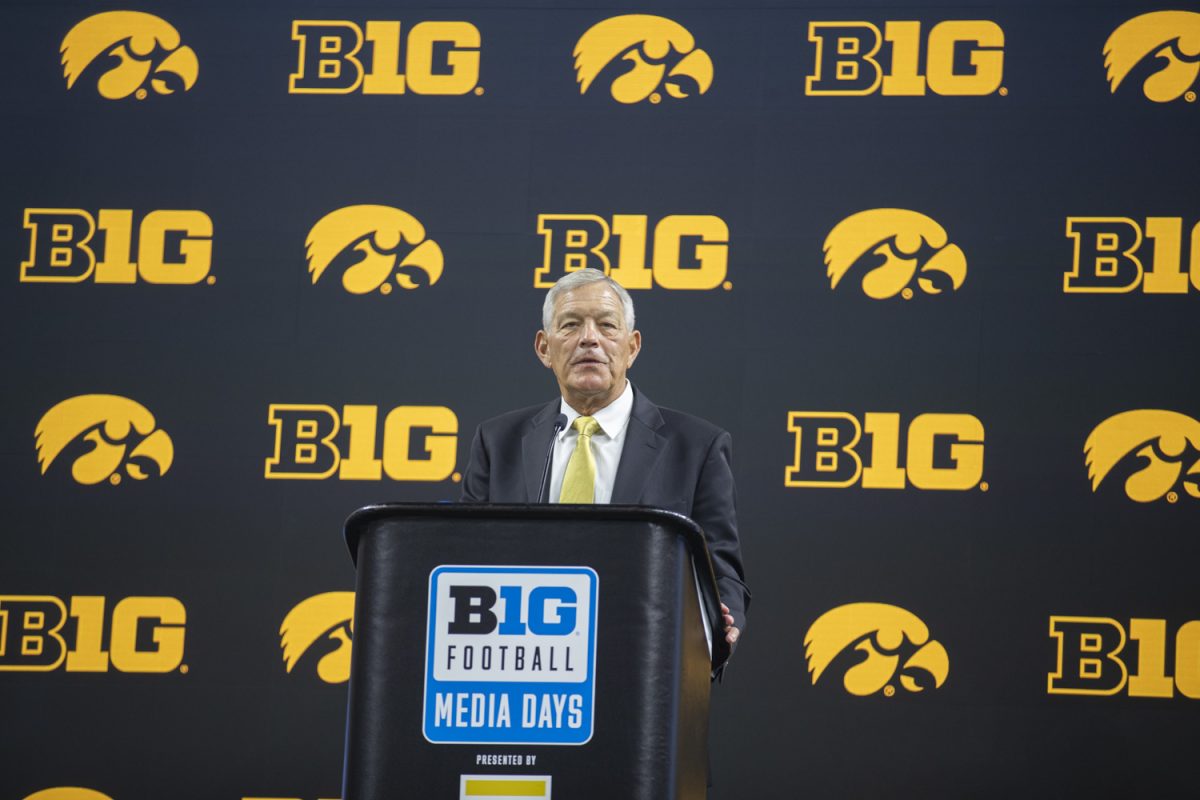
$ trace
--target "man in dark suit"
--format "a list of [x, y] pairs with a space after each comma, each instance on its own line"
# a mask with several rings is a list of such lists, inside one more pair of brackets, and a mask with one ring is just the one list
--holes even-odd
[[[626, 380], [626, 373], [641, 349], [641, 333], [634, 328], [633, 302], [624, 288], [597, 270], [583, 269], [561, 278], [548, 292], [543, 309], [543, 325], [535, 337], [535, 352], [543, 364], [554, 372], [562, 397], [547, 404], [514, 411], [481, 423], [475, 435], [462, 485], [462, 500], [481, 502], [540, 502], [549, 497], [555, 501], [649, 505], [680, 512], [694, 519], [705, 531], [721, 596], [727, 642], [735, 644], [743, 628], [750, 595], [745, 583], [737, 531], [730, 434], [701, 419], [654, 404]], [[544, 467], [552, 447], [550, 469]]]

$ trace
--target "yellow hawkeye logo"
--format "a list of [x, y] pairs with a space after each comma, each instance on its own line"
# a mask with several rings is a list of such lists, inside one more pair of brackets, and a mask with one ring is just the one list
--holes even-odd
[[1139, 409], [1116, 414], [1097, 425], [1086, 440], [1084, 449], [1088, 474], [1095, 492], [1101, 483], [1122, 462], [1130, 462], [1130, 468], [1137, 468], [1125, 481], [1124, 488], [1128, 498], [1145, 504], [1166, 497], [1169, 502], [1177, 501], [1179, 484], [1191, 497], [1200, 499], [1200, 422], [1180, 413], [1165, 410]]
[[882, 691], [887, 696], [893, 695], [896, 689], [891, 683], [898, 675], [901, 686], [909, 692], [920, 692], [927, 688], [938, 688], [945, 682], [949, 669], [948, 655], [942, 644], [930, 638], [928, 627], [916, 616], [902, 608], [880, 603], [863, 602], [843, 605], [826, 612], [814, 622], [805, 635], [806, 657], [814, 686], [829, 667], [851, 651], [857, 651], [857, 660], [844, 672], [843, 685], [848, 692], [857, 696], [868, 696]]
[[[443, 272], [444, 260], [440, 246], [426, 235], [424, 227], [415, 217], [399, 209], [377, 205], [354, 205], [335, 210], [322, 218], [312, 227], [306, 240], [308, 267], [313, 284], [335, 262], [344, 267], [342, 286], [352, 294], [365, 294], [377, 289], [385, 295], [393, 289], [388, 281], [395, 271], [395, 281], [402, 288], [409, 290], [436, 284]], [[407, 245], [412, 248], [401, 258], [401, 245]]]
[[170, 436], [159, 428], [152, 413], [139, 403], [116, 395], [94, 394], [74, 397], [58, 403], [42, 416], [35, 429], [36, 450], [43, 475], [60, 455], [69, 451], [74, 458], [71, 469], [72, 477], [81, 484], [94, 485], [106, 480], [116, 486], [122, 479], [120, 470], [135, 480], [143, 480], [151, 475], [164, 475], [173, 463], [174, 449]]
[[177, 30], [163, 19], [147, 13], [132, 11], [112, 11], [96, 14], [81, 21], [68, 32], [61, 45], [62, 61], [68, 90], [72, 88], [85, 71], [103, 55], [108, 66], [112, 57], [120, 61], [98, 78], [97, 87], [100, 95], [108, 99], [122, 99], [132, 95], [141, 100], [147, 96], [147, 84], [158, 94], [171, 94], [180, 89], [187, 91], [195, 84], [198, 74], [198, 59], [190, 47], [181, 45], [181, 37]]
[[704, 50], [697, 48], [692, 34], [676, 22], [660, 16], [634, 14], [610, 18], [591, 27], [581, 36], [574, 49], [576, 75], [582, 95], [616, 61], [629, 62], [627, 69], [612, 81], [610, 90], [613, 98], [622, 104], [634, 104], [648, 99], [652, 104], [661, 102], [660, 87], [673, 98], [680, 99], [707, 92], [712, 83], [714, 71], [712, 60]]
[[113, 800], [107, 795], [94, 790], [78, 787], [56, 787], [41, 790], [27, 796], [24, 800]]
[[1105, 43], [1103, 50], [1111, 94], [1115, 92], [1131, 71], [1151, 55], [1165, 63], [1145, 80], [1142, 88], [1146, 97], [1154, 102], [1165, 103], [1184, 96], [1190, 102], [1195, 100], [1195, 93], [1189, 91], [1200, 75], [1200, 13], [1184, 11], [1157, 11], [1134, 17], [1116, 28]]
[[289, 674], [304, 654], [314, 647], [318, 640], [324, 639], [337, 645], [322, 656], [317, 664], [317, 674], [324, 682], [334, 684], [349, 681], [354, 605], [354, 592], [340, 591], [317, 594], [302, 601], [289, 611], [280, 626], [281, 644], [286, 670]]
[[886, 299], [900, 294], [907, 300], [913, 296], [912, 284], [914, 279], [921, 290], [928, 294], [939, 294], [947, 289], [956, 290], [964, 283], [967, 270], [965, 255], [958, 245], [950, 243], [945, 229], [931, 218], [917, 212], [902, 209], [882, 208], [863, 211], [847, 217], [832, 229], [824, 243], [825, 261], [831, 288], [835, 289], [851, 269], [857, 266], [867, 270], [861, 281], [862, 290], [872, 299]]

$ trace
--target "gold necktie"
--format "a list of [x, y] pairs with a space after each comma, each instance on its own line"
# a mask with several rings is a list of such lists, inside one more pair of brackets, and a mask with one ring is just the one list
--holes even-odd
[[590, 445], [590, 437], [601, 430], [598, 422], [591, 416], [580, 416], [573, 422], [573, 427], [578, 433], [578, 441], [566, 467], [559, 499], [559, 503], [593, 503], [596, 472], [595, 460]]

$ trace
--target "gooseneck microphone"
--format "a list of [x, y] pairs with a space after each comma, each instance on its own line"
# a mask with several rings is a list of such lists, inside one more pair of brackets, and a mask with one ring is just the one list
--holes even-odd
[[567, 417], [564, 413], [560, 413], [556, 418], [553, 431], [547, 451], [544, 464], [538, 500], [539, 503], [549, 503], [549, 498], [550, 468], [557, 434], [565, 428], [567, 424]]

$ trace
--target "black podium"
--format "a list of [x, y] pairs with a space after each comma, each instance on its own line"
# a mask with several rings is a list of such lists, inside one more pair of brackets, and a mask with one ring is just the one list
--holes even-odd
[[393, 504], [361, 508], [346, 521], [346, 539], [357, 570], [343, 800], [397, 800], [401, 798], [557, 798], [561, 800], [661, 800], [705, 797], [710, 673], [728, 657], [713, 570], [701, 529], [685, 516], [661, 510], [620, 506]]

